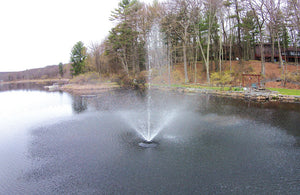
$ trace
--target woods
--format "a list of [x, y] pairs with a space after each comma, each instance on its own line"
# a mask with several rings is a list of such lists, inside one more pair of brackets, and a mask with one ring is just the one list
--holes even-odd
[[[111, 12], [111, 20], [115, 25], [102, 43], [94, 43], [87, 47], [87, 62], [86, 67], [105, 76], [122, 73], [132, 77], [137, 77], [142, 71], [147, 70], [147, 52], [146, 43], [153, 24], [158, 25], [163, 36], [162, 40], [168, 57], [164, 66], [169, 67], [158, 71], [170, 71], [175, 64], [182, 64], [184, 72], [184, 83], [196, 82], [201, 72], [206, 72], [206, 82], [211, 83], [210, 78], [212, 73], [219, 72], [220, 76], [225, 70], [223, 66], [225, 61], [229, 61], [229, 71], [233, 71], [231, 65], [231, 60], [238, 60], [241, 67], [243, 67], [243, 62], [253, 59], [261, 59], [261, 70], [258, 74], [265, 75], [265, 61], [278, 62], [282, 70], [282, 74], [285, 74], [284, 63], [289, 59], [282, 57], [289, 51], [294, 51], [294, 57], [289, 60], [298, 66], [299, 56], [298, 52], [300, 33], [299, 11], [300, 5], [299, 0], [218, 0], [171, 0], [163, 2], [154, 1], [150, 4], [146, 4], [137, 0], [121, 0], [117, 8]], [[271, 45], [271, 58], [266, 57], [265, 50], [266, 44]], [[197, 68], [197, 63], [203, 64], [202, 69]], [[255, 51], [261, 52], [258, 56]]]

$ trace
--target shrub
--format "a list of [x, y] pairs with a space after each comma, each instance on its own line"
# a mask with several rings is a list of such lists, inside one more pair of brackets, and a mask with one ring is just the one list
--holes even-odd
[[43, 75], [42, 74], [41, 79], [48, 79], [48, 75]]
[[219, 72], [215, 72], [211, 74], [211, 79], [212, 83], [217, 85], [221, 85], [221, 86], [223, 89], [226, 84], [230, 84], [233, 80], [233, 77], [230, 71], [226, 71], [221, 73]]
[[116, 74], [113, 74], [110, 78], [111, 82], [115, 82], [119, 83], [120, 81], [120, 76]]
[[178, 83], [183, 83], [184, 81], [184, 77], [182, 73], [182, 72], [179, 71], [181, 70], [177, 70], [173, 71], [172, 75], [175, 82]]
[[100, 81], [100, 77], [98, 73], [94, 72], [90, 72], [82, 74], [81, 74], [73, 78], [70, 82], [73, 83], [81, 84], [86, 83], [96, 83]]
[[300, 82], [300, 73], [294, 72], [288, 72], [286, 76], [286, 79], [290, 81], [299, 82]]
[[251, 72], [250, 73], [254, 72], [254, 69], [250, 64], [247, 69], [247, 72]]
[[140, 73], [135, 77], [129, 76], [127, 73], [123, 72], [117, 77], [116, 75], [114, 79], [122, 88], [129, 89], [144, 90], [145, 88], [146, 78], [148, 73], [145, 71], [143, 71]]

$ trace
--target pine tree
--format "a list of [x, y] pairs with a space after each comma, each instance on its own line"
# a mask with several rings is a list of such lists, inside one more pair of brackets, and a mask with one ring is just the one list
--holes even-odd
[[87, 57], [86, 52], [86, 48], [83, 43], [84, 42], [78, 41], [73, 47], [71, 53], [71, 59], [70, 59], [72, 64], [72, 68], [71, 70], [73, 75], [75, 76], [80, 74], [84, 72], [85, 62], [85, 61]]
[[61, 61], [59, 64], [59, 73], [62, 78], [64, 74], [63, 68], [63, 64]]

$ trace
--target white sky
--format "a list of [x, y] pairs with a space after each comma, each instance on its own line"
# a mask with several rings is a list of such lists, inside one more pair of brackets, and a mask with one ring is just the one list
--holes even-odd
[[[111, 12], [118, 7], [119, 0], [109, 0], [105, 1], [101, 0], [0, 0], [0, 72], [11, 71], [19, 71], [33, 68], [44, 67], [48, 65], [56, 65], [60, 62], [66, 63], [69, 62], [71, 49], [76, 42], [81, 41], [87, 46], [92, 42], [101, 42], [108, 34], [109, 30], [113, 27], [113, 23], [109, 19]], [[150, 4], [153, 0], [139, 0]]]

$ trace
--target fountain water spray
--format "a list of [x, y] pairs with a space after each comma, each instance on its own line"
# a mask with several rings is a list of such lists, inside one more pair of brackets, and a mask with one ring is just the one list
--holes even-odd
[[146, 108], [142, 109], [138, 109], [121, 114], [126, 120], [139, 134], [145, 141], [139, 144], [139, 145], [143, 147], [152, 147], [157, 145], [153, 140], [160, 132], [174, 117], [176, 113], [174, 109], [170, 110], [165, 107], [165, 101], [163, 106], [156, 106], [157, 102], [153, 102], [152, 91], [152, 73], [154, 69], [158, 71], [160, 75], [164, 71], [166, 66], [168, 62], [167, 55], [167, 50], [163, 40], [163, 35], [160, 30], [158, 22], [155, 22], [150, 31], [148, 35], [146, 46], [147, 52], [147, 66], [148, 74]]
[[151, 125], [153, 122], [151, 118], [152, 98], [151, 94], [152, 74], [152, 65], [156, 67], [160, 72], [164, 64], [165, 65], [166, 65], [165, 61], [166, 57], [166, 51], [163, 42], [162, 38], [163, 38], [161, 31], [160, 33], [160, 28], [158, 24], [158, 22], [155, 22], [151, 29], [150, 33], [149, 33], [147, 41], [148, 71], [148, 82], [147, 103], [147, 137], [143, 136], [146, 142], [147, 143], [151, 143], [154, 137], [161, 131], [162, 127], [161, 125], [159, 128], [157, 126], [156, 129], [153, 129], [152, 125]]
[[[151, 137], [151, 79], [152, 73], [151, 62], [151, 58], [149, 54], [149, 52], [148, 53], [148, 83], [147, 106], [147, 137], [144, 139], [149, 142], [152, 140]], [[148, 50], [149, 51], [149, 47]]]

